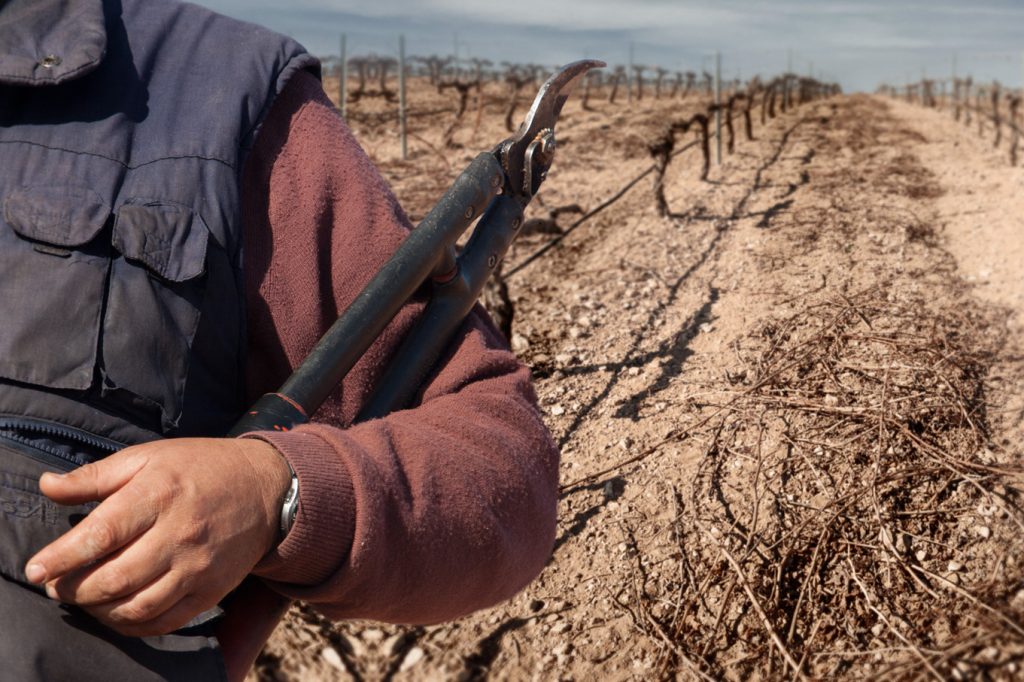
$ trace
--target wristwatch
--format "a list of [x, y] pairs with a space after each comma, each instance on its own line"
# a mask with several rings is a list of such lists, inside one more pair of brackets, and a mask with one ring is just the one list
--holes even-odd
[[289, 488], [284, 498], [282, 505], [279, 524], [280, 534], [280, 539], [283, 540], [288, 534], [294, 524], [299, 504], [299, 482], [296, 474], [290, 464], [286, 461], [291, 477]]

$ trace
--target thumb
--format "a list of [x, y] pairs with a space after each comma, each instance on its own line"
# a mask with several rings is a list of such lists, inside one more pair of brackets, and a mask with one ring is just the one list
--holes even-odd
[[130, 449], [126, 449], [62, 475], [47, 472], [40, 478], [39, 485], [42, 493], [58, 504], [70, 505], [102, 500], [114, 493], [134, 477], [145, 465], [147, 459], [135, 455]]

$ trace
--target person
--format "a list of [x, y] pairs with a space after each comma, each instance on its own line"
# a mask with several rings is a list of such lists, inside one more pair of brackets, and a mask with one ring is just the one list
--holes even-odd
[[[352, 427], [352, 421], [424, 302], [419, 295], [402, 310], [309, 424], [287, 432], [252, 433], [234, 440], [221, 437], [257, 396], [277, 388], [402, 240], [410, 222], [320, 87], [318, 62], [292, 40], [178, 0], [8, 0], [0, 5], [0, 316], [0, 656], [11, 679], [216, 679], [224, 674], [212, 628], [221, 600], [249, 574], [289, 598], [305, 600], [330, 617], [424, 624], [451, 619], [506, 599], [532, 580], [547, 560], [554, 540], [558, 454], [539, 414], [529, 376], [480, 307], [473, 310], [410, 409]], [[293, 484], [299, 488], [295, 522], [282, 524], [285, 497]]]

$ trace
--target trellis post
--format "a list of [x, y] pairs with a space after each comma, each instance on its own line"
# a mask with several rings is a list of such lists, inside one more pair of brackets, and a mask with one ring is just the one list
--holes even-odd
[[634, 64], [634, 45], [631, 41], [629, 45], [629, 50], [628, 59], [629, 65], [626, 73], [627, 87], [627, 104], [632, 105], [632, 92]]
[[721, 53], [716, 51], [715, 56], [715, 72], [714, 91], [715, 113], [716, 139], [716, 161], [717, 165], [721, 165], [722, 159], [722, 124], [721, 101]]
[[340, 64], [339, 87], [339, 106], [342, 117], [347, 119], [347, 91], [348, 69], [347, 55], [346, 34], [342, 33], [340, 41]]
[[406, 64], [405, 41], [404, 35], [399, 35], [399, 127], [401, 147], [401, 154], [403, 162], [408, 159], [407, 136], [407, 112], [406, 89]]

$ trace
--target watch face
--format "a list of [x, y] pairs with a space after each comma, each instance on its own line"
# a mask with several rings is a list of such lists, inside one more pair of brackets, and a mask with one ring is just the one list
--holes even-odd
[[298, 507], [298, 478], [293, 473], [290, 486], [285, 496], [282, 506], [280, 520], [280, 528], [282, 540], [287, 535], [294, 523]]

